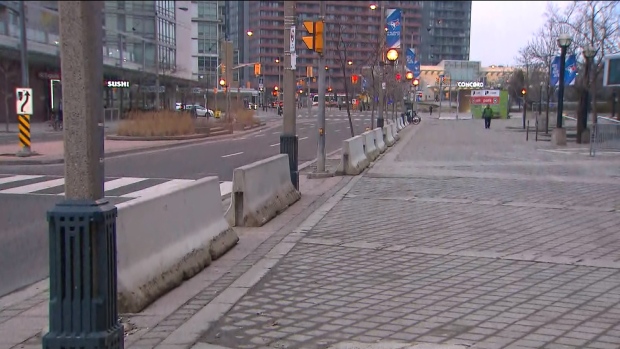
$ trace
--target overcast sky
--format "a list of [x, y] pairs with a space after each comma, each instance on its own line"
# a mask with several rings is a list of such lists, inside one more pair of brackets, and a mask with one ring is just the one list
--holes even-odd
[[[528, 42], [545, 22], [544, 14], [547, 6], [547, 1], [473, 1], [472, 11], [470, 61], [481, 61], [483, 66], [498, 65], [513, 65], [520, 48], [526, 46]], [[572, 1], [553, 1], [564, 9]]]

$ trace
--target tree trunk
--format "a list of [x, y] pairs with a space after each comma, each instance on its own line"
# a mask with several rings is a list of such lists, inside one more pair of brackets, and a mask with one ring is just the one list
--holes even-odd
[[375, 129], [375, 112], [376, 108], [375, 99], [375, 86], [376, 80], [375, 82], [374, 68], [374, 64], [371, 68], [372, 88], [373, 93], [372, 91], [371, 101], [372, 105], [371, 118], [371, 129]]

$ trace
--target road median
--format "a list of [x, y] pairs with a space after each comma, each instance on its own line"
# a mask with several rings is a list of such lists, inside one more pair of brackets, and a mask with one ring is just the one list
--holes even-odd
[[[141, 153], [141, 152], [161, 150], [182, 146], [220, 141], [231, 140], [243, 137], [253, 133], [277, 127], [280, 125], [273, 123], [263, 123], [260, 126], [245, 130], [224, 135], [195, 137], [196, 135], [187, 135], [188, 138], [168, 139], [163, 138], [159, 139], [152, 139], [147, 140], [130, 137], [132, 139], [111, 139], [109, 135], [104, 142], [106, 158]], [[43, 165], [60, 164], [64, 163], [64, 145], [62, 140], [33, 143], [33, 156], [21, 158], [16, 156], [18, 148], [16, 145], [0, 145], [0, 166], [39, 165]]]

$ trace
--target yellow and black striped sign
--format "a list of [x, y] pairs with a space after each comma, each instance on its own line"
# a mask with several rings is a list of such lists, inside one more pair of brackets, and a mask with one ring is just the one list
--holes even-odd
[[21, 115], [21, 113], [18, 117], [19, 140], [22, 148], [31, 148], [30, 122], [30, 115]]

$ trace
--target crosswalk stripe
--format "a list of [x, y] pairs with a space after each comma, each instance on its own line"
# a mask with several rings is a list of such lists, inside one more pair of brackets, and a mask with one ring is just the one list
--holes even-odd
[[16, 187], [0, 191], [0, 194], [26, 194], [47, 189], [64, 185], [64, 178], [59, 178], [61, 179], [57, 179], [41, 182], [35, 183], [23, 186]]
[[[58, 179], [48, 180], [10, 188], [0, 191], [0, 194], [21, 194], [44, 195], [57, 195], [61, 196], [65, 195], [64, 191], [58, 194], [55, 193], [64, 189], [64, 178], [56, 178]], [[158, 194], [173, 189], [177, 186], [182, 184], [194, 182], [196, 180], [186, 179], [169, 179], [165, 182], [154, 185], [131, 192], [121, 195], [112, 195], [115, 197], [131, 198], [133, 199], [154, 194]], [[153, 180], [153, 178], [123, 177], [105, 181], [104, 186], [104, 191], [108, 192], [131, 185], [149, 180]], [[3, 178], [0, 178], [0, 184], [6, 184], [39, 178], [44, 179], [49, 176], [39, 175], [16, 175]], [[221, 196], [232, 193], [232, 181], [219, 181]], [[59, 188], [56, 190], [48, 190], [53, 188]], [[105, 197], [112, 197], [107, 195]], [[45, 191], [42, 193], [38, 192]]]
[[[105, 192], [125, 186], [141, 182], [147, 180], [147, 178], [122, 177], [120, 178], [108, 181], [107, 180], [104, 184], [104, 192]], [[56, 194], [61, 196], [65, 195], [64, 191], [63, 193]]]
[[0, 178], [0, 185], [15, 182], [44, 177], [45, 176], [37, 175], [16, 175], [14, 176], [7, 177], [3, 178]]
[[220, 191], [222, 196], [225, 195], [226, 195], [232, 192], [232, 182], [230, 181], [220, 182]]
[[153, 194], [158, 194], [171, 189], [179, 185], [187, 183], [194, 182], [194, 180], [178, 179], [174, 179], [169, 181], [153, 186], [137, 191], [125, 194], [120, 196], [126, 198], [135, 198], [140, 197], [149, 196]]

